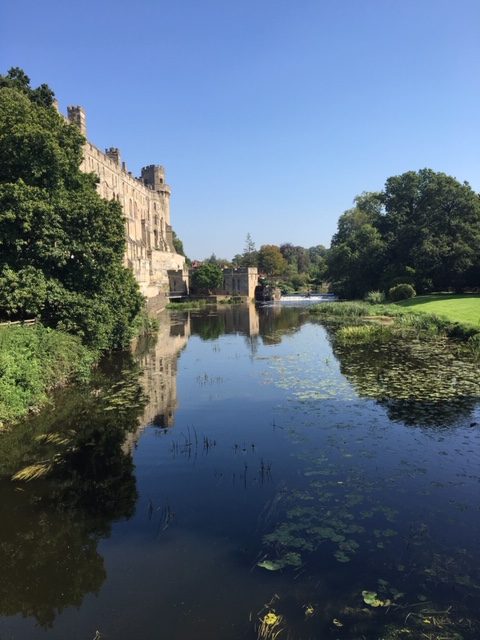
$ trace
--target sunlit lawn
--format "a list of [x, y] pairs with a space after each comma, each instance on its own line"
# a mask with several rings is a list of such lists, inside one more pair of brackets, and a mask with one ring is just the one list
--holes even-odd
[[431, 313], [448, 318], [450, 320], [471, 325], [480, 326], [480, 295], [432, 295], [428, 296], [419, 296], [415, 298], [396, 303], [403, 307], [408, 307], [417, 312]]

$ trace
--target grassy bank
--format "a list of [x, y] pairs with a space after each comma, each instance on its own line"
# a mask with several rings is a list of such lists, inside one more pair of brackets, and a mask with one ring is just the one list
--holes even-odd
[[414, 313], [430, 313], [444, 318], [452, 322], [456, 322], [476, 327], [480, 330], [480, 295], [434, 295], [430, 296], [421, 296], [399, 302], [395, 304]]
[[39, 324], [32, 326], [8, 326], [0, 327], [0, 430], [12, 422], [46, 403], [48, 391], [75, 379], [87, 379], [93, 366], [99, 355], [94, 351], [83, 346], [79, 338], [62, 332], [46, 328]]
[[[420, 299], [417, 305], [411, 304], [406, 306], [405, 302], [414, 302], [410, 300], [393, 304], [372, 304], [365, 302], [340, 302], [324, 303], [311, 307], [310, 313], [328, 319], [334, 319], [342, 322], [368, 320], [377, 321], [377, 327], [368, 327], [349, 326], [342, 328], [339, 333], [339, 337], [345, 341], [358, 342], [364, 342], [393, 332], [410, 333], [427, 336], [437, 336], [441, 335], [459, 339], [465, 342], [468, 348], [475, 356], [480, 357], [480, 323], [474, 323], [477, 306], [480, 302], [480, 298], [476, 295], [472, 302], [469, 297], [453, 296], [447, 301], [442, 295], [438, 301], [432, 297], [424, 297], [426, 304]], [[443, 309], [448, 308], [449, 313], [432, 313], [431, 303], [438, 303], [437, 309]], [[468, 302], [461, 304], [462, 298], [469, 298]], [[383, 327], [378, 326], [378, 321], [383, 322]]]

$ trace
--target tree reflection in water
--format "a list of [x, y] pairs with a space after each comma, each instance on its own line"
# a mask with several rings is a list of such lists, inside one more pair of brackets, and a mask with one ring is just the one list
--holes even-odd
[[[51, 627], [57, 614], [67, 607], [80, 605], [86, 594], [98, 592], [106, 577], [103, 559], [97, 551], [98, 542], [109, 535], [112, 522], [133, 515], [137, 496], [136, 485], [131, 456], [124, 444], [126, 432], [136, 428], [145, 403], [144, 395], [138, 381], [138, 371], [130, 357], [121, 355], [104, 362], [91, 385], [76, 389], [66, 390], [59, 394], [55, 407], [19, 425], [9, 433], [2, 435], [2, 473], [5, 479], [0, 482], [1, 523], [0, 536], [0, 564], [2, 571], [0, 586], [0, 615], [7, 616], [18, 614], [34, 617], [42, 627]], [[25, 483], [11, 482], [8, 478], [19, 466], [42, 460], [46, 458], [55, 461], [51, 475], [45, 479]], [[61, 434], [65, 437], [46, 441], [45, 434]]]
[[344, 344], [336, 338], [336, 328], [326, 326], [334, 354], [339, 362], [341, 372], [353, 385], [360, 396], [372, 398], [385, 407], [390, 419], [410, 425], [450, 426], [469, 417], [480, 400], [480, 381], [478, 377], [478, 364], [469, 356], [461, 352], [460, 345], [443, 338], [422, 339], [413, 335], [405, 337], [392, 336], [386, 339], [375, 339], [367, 344]]

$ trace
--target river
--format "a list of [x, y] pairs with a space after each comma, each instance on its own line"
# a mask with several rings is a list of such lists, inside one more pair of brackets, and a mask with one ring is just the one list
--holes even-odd
[[[347, 346], [336, 339], [336, 327], [311, 318], [308, 308], [229, 306], [203, 311], [164, 313], [157, 337], [137, 343], [132, 353], [109, 357], [89, 384], [57, 392], [54, 404], [1, 437], [0, 490], [0, 640], [46, 639], [99, 640], [303, 639], [416, 639], [473, 640], [480, 637], [480, 502], [480, 391], [477, 365], [444, 340], [394, 339], [372, 344]], [[48, 468], [47, 476], [28, 482], [11, 482], [7, 477], [31, 463]]]

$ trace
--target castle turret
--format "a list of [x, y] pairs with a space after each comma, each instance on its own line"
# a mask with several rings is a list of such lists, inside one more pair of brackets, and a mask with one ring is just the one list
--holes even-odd
[[165, 171], [163, 166], [157, 165], [149, 165], [142, 168], [141, 173], [141, 177], [145, 185], [152, 187], [151, 188], [156, 191], [165, 191]]
[[69, 122], [76, 125], [79, 129], [82, 134], [85, 138], [87, 134], [86, 123], [86, 114], [84, 109], [80, 106], [67, 106], [67, 115]]
[[118, 148], [111, 147], [105, 150], [106, 155], [118, 165], [122, 164], [121, 163], [121, 159], [120, 152]]

